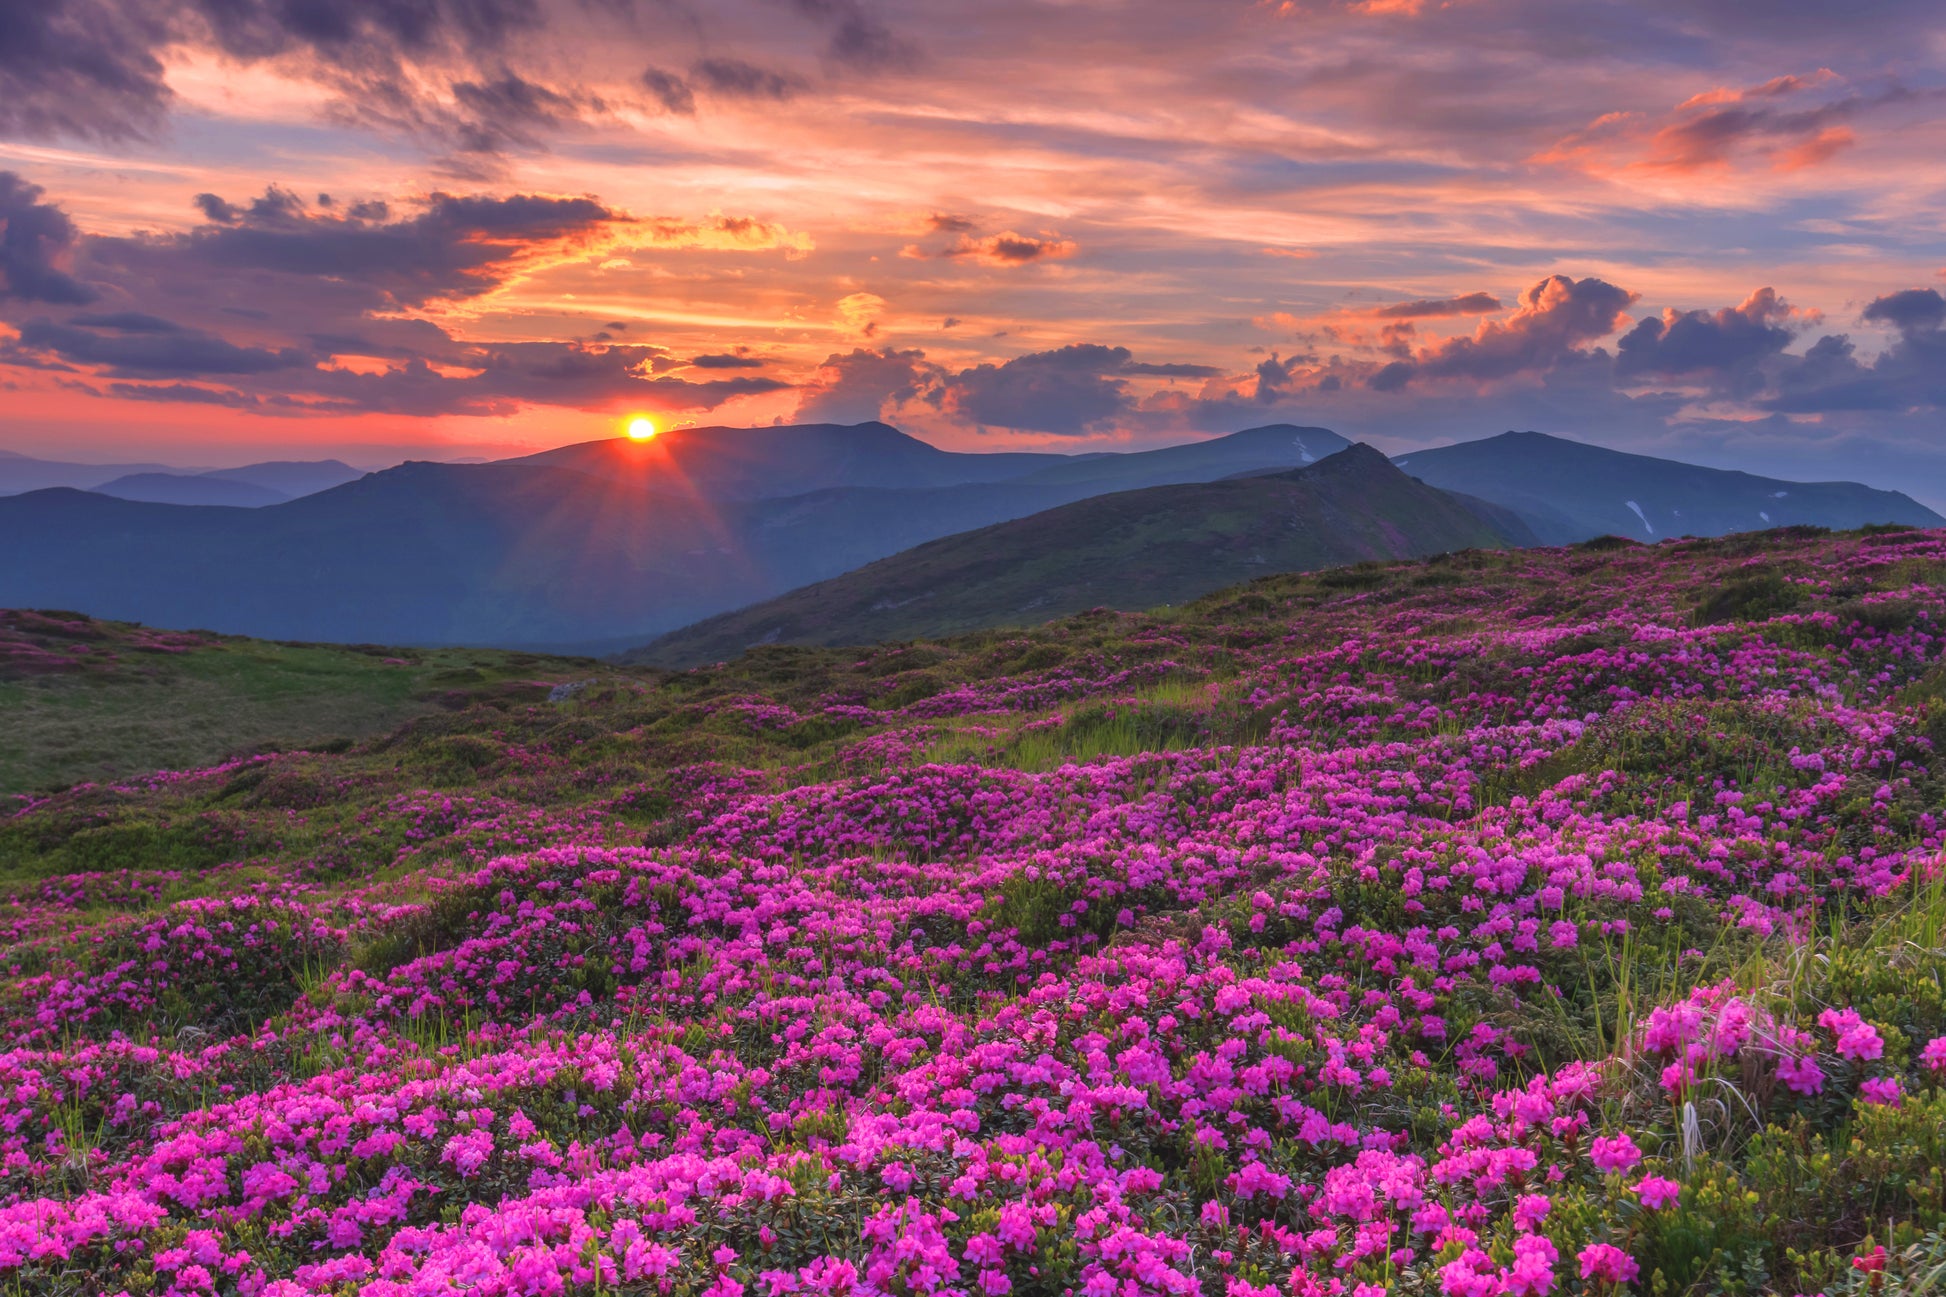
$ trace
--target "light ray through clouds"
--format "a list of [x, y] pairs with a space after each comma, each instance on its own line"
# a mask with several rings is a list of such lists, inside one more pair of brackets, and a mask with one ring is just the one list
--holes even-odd
[[1943, 499], [1945, 178], [1923, 162], [1946, 151], [1946, 13], [1918, 0], [1849, 7], [1790, 0], [1755, 16], [1731, 0], [1233, 0], [1186, 6], [1171, 0], [456, 0], [313, 7], [254, 0], [0, 0], [0, 374], [6, 447], [25, 452], [232, 461], [269, 452], [484, 454], [606, 435], [629, 409], [677, 423], [880, 417], [951, 447], [1141, 445], [1280, 420], [1325, 424], [1399, 448], [1526, 427], [1736, 466], [1861, 477]]

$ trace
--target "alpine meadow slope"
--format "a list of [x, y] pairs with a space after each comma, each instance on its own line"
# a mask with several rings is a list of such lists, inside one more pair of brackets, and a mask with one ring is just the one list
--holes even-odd
[[1163, 615], [1094, 612], [1035, 628], [876, 649], [769, 648], [692, 672], [544, 665], [532, 690], [488, 690], [351, 746], [271, 752], [16, 799], [0, 825], [8, 952], [0, 999], [11, 1047], [0, 1059], [0, 1280], [19, 1293], [403, 1297], [652, 1294], [1378, 1297], [1382, 1294], [1922, 1294], [1946, 1267], [1940, 1149], [1946, 1087], [1946, 531], [1797, 529], [1706, 540], [1467, 553], [1260, 579]]
[[606, 670], [593, 661], [484, 650], [279, 643], [199, 632], [159, 630], [61, 612], [0, 609], [0, 768], [0, 815], [10, 795], [45, 791], [84, 782], [107, 783], [164, 769], [193, 768], [281, 749], [342, 749], [428, 712], [466, 708], [493, 697], [538, 699], [551, 688], [539, 679], [587, 678]]
[[756, 606], [702, 621], [624, 655], [624, 660], [675, 666], [726, 659], [759, 644], [858, 645], [1036, 623], [1095, 607], [1135, 610], [1182, 603], [1261, 574], [1341, 566], [1363, 560], [1404, 558], [1469, 548], [1502, 548], [1536, 543], [1526, 526], [1507, 510], [1453, 496], [1415, 482], [1371, 448], [1355, 444], [1305, 468], [1274, 474], [1101, 495], [1018, 520], [938, 540]]

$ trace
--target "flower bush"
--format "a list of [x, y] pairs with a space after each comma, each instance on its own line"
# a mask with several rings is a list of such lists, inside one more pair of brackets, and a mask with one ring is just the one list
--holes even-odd
[[[440, 715], [344, 753], [292, 753], [24, 800], [0, 825], [8, 1051], [0, 1056], [0, 1281], [32, 1293], [297, 1294], [1196, 1294], [1227, 1297], [1897, 1290], [1946, 1265], [1946, 751], [1946, 534], [1807, 533], [1484, 555], [1264, 581], [1169, 614], [1091, 614], [1039, 630], [872, 651], [756, 651], [738, 664]], [[220, 825], [209, 867], [182, 868], [157, 826]]]

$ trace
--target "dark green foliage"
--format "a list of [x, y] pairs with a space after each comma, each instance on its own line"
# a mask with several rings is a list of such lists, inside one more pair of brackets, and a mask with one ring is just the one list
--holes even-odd
[[1765, 573], [1730, 582], [1710, 594], [1697, 605], [1692, 620], [1697, 626], [1711, 626], [1739, 622], [1760, 622], [1800, 608], [1806, 600], [1803, 591], [1776, 572]]

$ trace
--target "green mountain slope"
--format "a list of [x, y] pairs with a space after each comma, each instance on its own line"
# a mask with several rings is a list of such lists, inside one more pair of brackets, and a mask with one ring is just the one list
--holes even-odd
[[1183, 602], [1228, 585], [1276, 572], [1313, 570], [1366, 560], [1408, 557], [1467, 548], [1532, 544], [1532, 534], [1506, 512], [1426, 487], [1391, 465], [1379, 451], [1356, 444], [1309, 467], [1276, 475], [1143, 489], [1090, 498], [1028, 517], [944, 538], [752, 607], [704, 620], [623, 656], [628, 661], [677, 666], [732, 658], [748, 646], [772, 643], [838, 645], [935, 636], [996, 626], [1033, 624], [1095, 606], [1136, 609]]
[[412, 717], [479, 704], [540, 701], [556, 685], [614, 673], [594, 661], [485, 650], [426, 650], [273, 642], [194, 631], [157, 631], [130, 623], [101, 621], [73, 613], [0, 609], [0, 800], [8, 794], [123, 778], [149, 771], [203, 767], [259, 748], [320, 748], [385, 733]]

